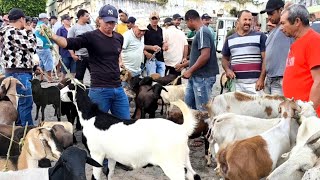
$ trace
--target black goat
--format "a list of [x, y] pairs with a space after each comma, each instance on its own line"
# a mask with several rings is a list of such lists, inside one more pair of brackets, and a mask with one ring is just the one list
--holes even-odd
[[42, 88], [39, 80], [37, 79], [32, 79], [34, 80], [30, 80], [32, 87], [32, 92], [33, 100], [37, 107], [35, 120], [39, 119], [38, 118], [39, 110], [41, 106], [41, 110], [42, 116], [41, 120], [44, 121], [44, 112], [46, 105], [48, 105], [52, 104], [55, 110], [55, 114], [57, 117], [58, 121], [60, 121], [61, 116], [60, 112], [61, 108], [60, 101], [60, 91], [57, 87], [53, 86], [46, 88]]
[[149, 114], [149, 118], [155, 118], [155, 112], [158, 108], [158, 99], [162, 99], [160, 95], [162, 90], [168, 91], [162, 86], [163, 85], [156, 83], [158, 84], [156, 84], [152, 86], [148, 85], [144, 85], [140, 86], [139, 92], [136, 99], [136, 108], [133, 117], [134, 119], [138, 119], [145, 118], [145, 114], [147, 113]]
[[[164, 86], [168, 85], [170, 83], [175, 80], [178, 76], [173, 74], [169, 74], [163, 77], [160, 77], [160, 78], [153, 80], [156, 82]], [[181, 85], [181, 82], [180, 83]]]

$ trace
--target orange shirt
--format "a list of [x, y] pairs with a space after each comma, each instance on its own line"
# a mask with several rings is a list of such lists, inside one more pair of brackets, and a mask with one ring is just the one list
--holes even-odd
[[[311, 73], [311, 69], [316, 66], [320, 65], [320, 34], [316, 33], [314, 30], [310, 29], [305, 35], [297, 40], [291, 45], [289, 53], [286, 62], [286, 68], [284, 73], [283, 82], [283, 88], [284, 96], [288, 98], [293, 98], [298, 100], [299, 99], [303, 101], [309, 101], [309, 97], [312, 85], [313, 85], [313, 79]], [[317, 111], [318, 116], [320, 117], [320, 106], [318, 106]]]

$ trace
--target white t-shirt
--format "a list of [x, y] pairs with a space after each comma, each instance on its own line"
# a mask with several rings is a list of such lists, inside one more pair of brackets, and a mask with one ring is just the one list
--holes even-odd
[[163, 30], [163, 40], [168, 43], [168, 49], [167, 51], [163, 51], [164, 61], [166, 66], [170, 66], [173, 67], [177, 64], [181, 62], [183, 57], [184, 47], [186, 45], [188, 45], [187, 38], [182, 31], [178, 29], [174, 26], [169, 26], [168, 28]]
[[134, 34], [133, 30], [131, 29], [130, 29], [123, 34], [124, 39], [122, 53], [122, 59], [123, 63], [128, 70], [135, 73], [140, 73], [141, 69], [141, 63], [143, 62], [144, 58], [143, 49], [144, 51], [144, 37], [141, 37], [141, 39], [138, 39]]

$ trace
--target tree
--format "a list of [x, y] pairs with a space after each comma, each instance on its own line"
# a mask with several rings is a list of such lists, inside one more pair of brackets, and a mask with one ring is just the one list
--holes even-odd
[[0, 0], [0, 3], [1, 11], [3, 11], [3, 13], [7, 13], [13, 8], [18, 8], [22, 9], [27, 16], [29, 16], [34, 17], [43, 12], [45, 12], [45, 11], [47, 0]]

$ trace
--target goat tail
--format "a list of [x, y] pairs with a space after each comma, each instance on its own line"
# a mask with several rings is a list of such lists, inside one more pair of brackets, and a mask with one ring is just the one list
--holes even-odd
[[180, 100], [173, 102], [169, 102], [172, 104], [178, 107], [182, 112], [184, 121], [182, 125], [187, 132], [187, 134], [188, 136], [192, 135], [193, 132], [196, 127], [198, 122], [197, 121], [194, 115], [188, 106], [187, 106], [185, 102], [179, 99]]

